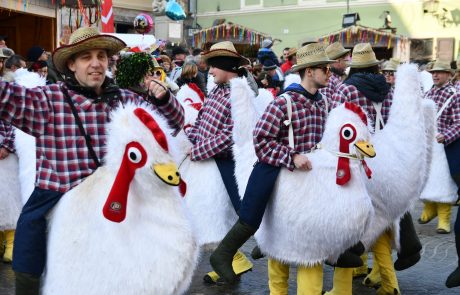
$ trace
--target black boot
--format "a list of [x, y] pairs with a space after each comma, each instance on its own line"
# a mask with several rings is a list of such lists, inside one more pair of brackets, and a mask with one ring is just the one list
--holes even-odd
[[261, 258], [265, 257], [265, 254], [262, 253], [260, 247], [257, 245], [256, 245], [251, 252], [251, 257], [255, 260], [261, 259]]
[[336, 263], [334, 264], [329, 264], [327, 261], [326, 264], [333, 266], [343, 268], [353, 268], [363, 266], [363, 262], [360, 256], [364, 253], [365, 249], [364, 245], [360, 242], [357, 243], [357, 244], [350, 248], [340, 255]]
[[445, 283], [448, 288], [451, 288], [460, 286], [460, 234], [458, 233], [456, 233], [455, 238], [457, 254], [458, 255], [459, 263], [458, 267], [450, 274]]
[[15, 272], [15, 281], [16, 289], [15, 294], [18, 295], [39, 295], [40, 282], [40, 278], [39, 276], [35, 276], [27, 273]]
[[417, 263], [421, 259], [420, 253], [422, 246], [420, 241], [415, 230], [413, 223], [412, 218], [409, 212], [407, 212], [400, 221], [400, 246], [401, 248], [397, 255], [398, 257], [394, 264], [395, 270], [400, 271], [409, 268]]
[[211, 265], [216, 273], [228, 283], [232, 284], [236, 282], [238, 278], [234, 272], [232, 267], [232, 263], [233, 257], [239, 248], [258, 230], [238, 220], [221, 242], [215, 251], [211, 254], [210, 261]]

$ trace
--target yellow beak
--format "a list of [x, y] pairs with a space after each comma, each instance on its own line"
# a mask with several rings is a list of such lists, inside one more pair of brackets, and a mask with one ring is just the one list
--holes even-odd
[[180, 183], [180, 175], [177, 167], [175, 163], [168, 163], [166, 164], [161, 164], [153, 165], [153, 170], [156, 175], [163, 181], [167, 184], [173, 186], [178, 186]]
[[372, 158], [376, 156], [376, 153], [374, 148], [373, 145], [366, 141], [359, 141], [355, 143], [355, 146], [360, 153], [364, 156], [367, 157]]

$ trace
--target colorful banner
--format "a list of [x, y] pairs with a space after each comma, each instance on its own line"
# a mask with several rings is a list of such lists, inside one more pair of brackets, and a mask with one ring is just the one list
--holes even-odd
[[107, 33], [114, 33], [114, 16], [113, 11], [112, 0], [103, 0], [102, 3], [102, 13], [101, 17], [102, 23], [102, 32]]

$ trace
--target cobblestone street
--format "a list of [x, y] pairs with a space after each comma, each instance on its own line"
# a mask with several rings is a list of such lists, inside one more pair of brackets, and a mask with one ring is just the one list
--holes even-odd
[[[444, 286], [445, 278], [455, 269], [457, 261], [453, 233], [446, 235], [435, 234], [437, 219], [423, 226], [416, 223], [416, 228], [423, 245], [422, 259], [417, 265], [407, 270], [398, 273], [399, 286], [403, 295], [433, 295], [437, 294], [448, 295], [460, 294], [460, 288], [448, 289]], [[254, 262], [253, 271], [248, 273], [243, 276], [240, 283], [233, 287], [204, 284], [202, 278], [210, 270], [209, 261], [210, 251], [205, 251], [202, 255], [200, 264], [194, 275], [193, 282], [188, 294], [198, 295], [237, 294], [241, 295], [250, 294], [268, 294], [267, 271], [267, 259], [265, 258]], [[10, 265], [0, 263], [0, 295], [14, 295], [14, 276]], [[362, 279], [354, 279], [353, 294], [375, 294], [375, 290], [361, 285]], [[325, 265], [324, 284], [324, 289], [329, 290], [332, 285], [333, 268]], [[291, 267], [290, 284], [290, 294], [296, 294], [296, 276], [295, 269]], [[253, 239], [244, 246], [243, 250], [248, 256], [255, 243]], [[421, 204], [417, 204], [416, 208], [412, 211], [414, 220], [418, 218], [421, 211]], [[452, 214], [452, 225], [456, 215], [457, 207], [454, 207]]]

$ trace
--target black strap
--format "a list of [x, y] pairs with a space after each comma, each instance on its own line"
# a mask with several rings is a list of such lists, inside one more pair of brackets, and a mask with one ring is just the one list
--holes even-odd
[[91, 141], [91, 137], [86, 133], [80, 118], [74, 104], [73, 103], [65, 87], [61, 87], [61, 90], [64, 95], [65, 98], [71, 109], [74, 116], [76, 122], [79, 128], [81, 134], [85, 139], [86, 144], [90, 155], [98, 168], [101, 166], [100, 162], [92, 146]]

